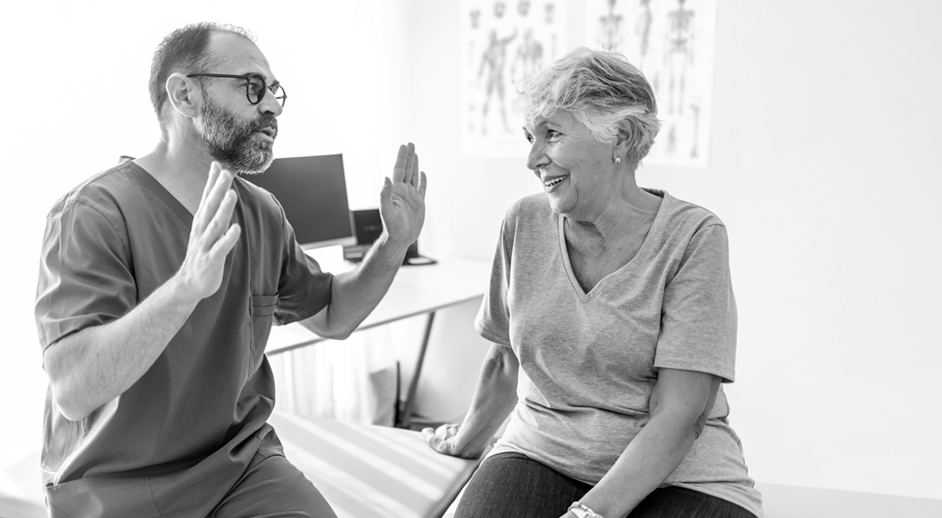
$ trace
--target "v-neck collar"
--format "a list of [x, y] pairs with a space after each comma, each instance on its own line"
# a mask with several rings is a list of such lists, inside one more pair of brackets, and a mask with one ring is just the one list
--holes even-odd
[[666, 213], [666, 205], [670, 203], [671, 197], [667, 192], [655, 189], [642, 188], [648, 192], [663, 198], [650, 228], [641, 246], [632, 258], [624, 265], [604, 277], [592, 287], [588, 293], [582, 288], [573, 271], [566, 242], [564, 226], [566, 218], [560, 214], [556, 214], [557, 228], [557, 236], [560, 253], [565, 271], [574, 292], [583, 303], [588, 303], [606, 288], [641, 261], [641, 257], [645, 254], [654, 240], [652, 236], [660, 232], [663, 218], [662, 214]]
[[143, 188], [150, 193], [160, 202], [164, 204], [188, 233], [192, 226], [193, 216], [180, 201], [176, 198], [158, 181], [148, 172], [131, 161], [130, 166], [130, 176], [135, 181]]

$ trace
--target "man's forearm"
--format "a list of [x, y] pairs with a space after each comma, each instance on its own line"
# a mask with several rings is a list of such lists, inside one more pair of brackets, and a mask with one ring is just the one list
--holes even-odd
[[391, 243], [384, 232], [356, 269], [336, 275], [331, 284], [331, 301], [325, 308], [315, 315], [301, 322], [305, 327], [323, 337], [335, 339], [346, 339], [373, 310], [386, 294], [403, 260], [407, 246]]
[[55, 404], [66, 418], [73, 420], [81, 419], [97, 408], [122, 394], [143, 376], [159, 356], [193, 311], [198, 301], [181, 295], [175, 277], [155, 291], [140, 304], [118, 320], [102, 325], [90, 327], [64, 337], [49, 346], [44, 353], [44, 366], [50, 379]]

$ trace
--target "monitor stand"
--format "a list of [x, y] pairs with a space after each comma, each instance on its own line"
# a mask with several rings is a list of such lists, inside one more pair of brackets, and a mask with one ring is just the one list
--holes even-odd
[[[437, 264], [435, 260], [419, 254], [417, 243], [413, 243], [408, 249], [403, 261], [403, 266], [415, 266]], [[351, 263], [360, 263], [372, 246], [371, 242], [370, 244], [361, 244], [343, 247], [343, 259]]]

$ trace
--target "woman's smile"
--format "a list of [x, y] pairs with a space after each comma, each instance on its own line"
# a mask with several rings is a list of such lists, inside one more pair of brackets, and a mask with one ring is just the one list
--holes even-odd
[[544, 192], [549, 193], [554, 192], [564, 181], [568, 179], [569, 175], [547, 175], [543, 174], [541, 177], [544, 187]]

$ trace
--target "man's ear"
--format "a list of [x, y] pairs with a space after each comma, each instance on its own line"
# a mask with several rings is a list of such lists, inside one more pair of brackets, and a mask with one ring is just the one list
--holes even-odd
[[168, 96], [168, 100], [173, 108], [179, 113], [185, 116], [193, 118], [199, 115], [202, 102], [202, 92], [196, 82], [180, 73], [173, 73], [168, 78], [165, 85]]

